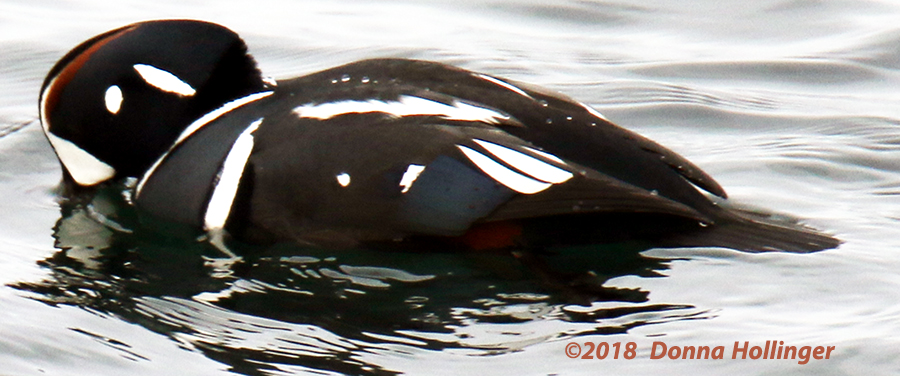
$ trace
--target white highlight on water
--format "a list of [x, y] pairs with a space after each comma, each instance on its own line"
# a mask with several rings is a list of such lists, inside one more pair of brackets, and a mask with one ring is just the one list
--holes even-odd
[[146, 83], [163, 91], [177, 94], [183, 96], [191, 96], [195, 94], [195, 89], [183, 80], [170, 72], [164, 70], [151, 65], [141, 64], [136, 64], [132, 66]]

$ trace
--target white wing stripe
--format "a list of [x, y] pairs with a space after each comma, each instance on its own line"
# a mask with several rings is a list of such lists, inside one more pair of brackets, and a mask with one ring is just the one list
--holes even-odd
[[485, 173], [498, 182], [511, 189], [524, 194], [532, 194], [540, 192], [552, 186], [552, 184], [533, 179], [518, 173], [494, 161], [490, 158], [470, 148], [460, 145], [456, 145], [465, 155], [471, 161]]
[[549, 160], [551, 160], [557, 162], [557, 163], [565, 165], [565, 161], [555, 155], [536, 149], [531, 147], [523, 146], [523, 148], [541, 156]]
[[567, 171], [515, 150], [493, 143], [482, 140], [476, 139], [474, 141], [498, 158], [504, 162], [517, 169], [524, 172], [532, 177], [545, 182], [557, 184], [562, 183], [572, 178], [574, 175]]

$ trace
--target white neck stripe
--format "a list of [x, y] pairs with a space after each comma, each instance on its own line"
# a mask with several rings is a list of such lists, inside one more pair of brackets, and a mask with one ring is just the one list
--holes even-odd
[[155, 171], [164, 159], [182, 142], [202, 127], [225, 114], [235, 109], [252, 102], [266, 97], [272, 95], [273, 91], [267, 91], [253, 94], [231, 101], [219, 108], [206, 114], [189, 125], [179, 136], [169, 149], [159, 158], [154, 163], [145, 173], [138, 183], [135, 189], [135, 199], [138, 198], [144, 185], [148, 179]]
[[275, 92], [269, 91], [256, 93], [240, 98], [234, 100], [225, 104], [221, 107], [206, 114], [196, 120], [183, 131], [175, 141], [175, 145], [178, 144], [202, 127], [228, 112], [254, 101], [261, 99], [273, 94]]
[[249, 125], [239, 136], [233, 144], [222, 165], [204, 216], [204, 229], [208, 231], [215, 231], [223, 228], [230, 213], [242, 175], [254, 146], [253, 132], [257, 130], [264, 119], [260, 118]]

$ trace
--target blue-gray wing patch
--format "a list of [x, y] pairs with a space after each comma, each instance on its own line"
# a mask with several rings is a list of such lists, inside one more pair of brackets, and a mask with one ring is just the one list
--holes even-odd
[[468, 229], [472, 223], [487, 216], [498, 207], [516, 195], [515, 192], [482, 173], [459, 161], [447, 156], [439, 156], [425, 167], [406, 193], [404, 201], [401, 205], [399, 217], [414, 230], [429, 233], [436, 233], [450, 235], [459, 235]]

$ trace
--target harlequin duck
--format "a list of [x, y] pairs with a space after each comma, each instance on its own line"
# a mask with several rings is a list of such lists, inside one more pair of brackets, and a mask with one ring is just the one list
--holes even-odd
[[672, 240], [673, 244], [722, 246], [748, 251], [778, 250], [804, 252], [836, 247], [838, 240], [799, 225], [775, 224], [718, 205], [700, 189], [724, 200], [725, 190], [690, 161], [648, 139], [615, 125], [589, 106], [541, 88], [434, 62], [399, 59], [364, 60], [297, 78], [277, 82], [263, 78], [242, 40], [233, 32], [216, 24], [186, 19], [139, 22], [91, 38], [64, 56], [50, 71], [39, 96], [42, 126], [62, 165], [65, 185], [88, 188], [112, 180], [134, 178], [133, 202], [142, 214], [207, 232], [219, 243], [227, 236], [251, 243], [286, 242], [341, 247], [368, 243], [437, 240], [471, 249], [604, 242], [626, 233]]

